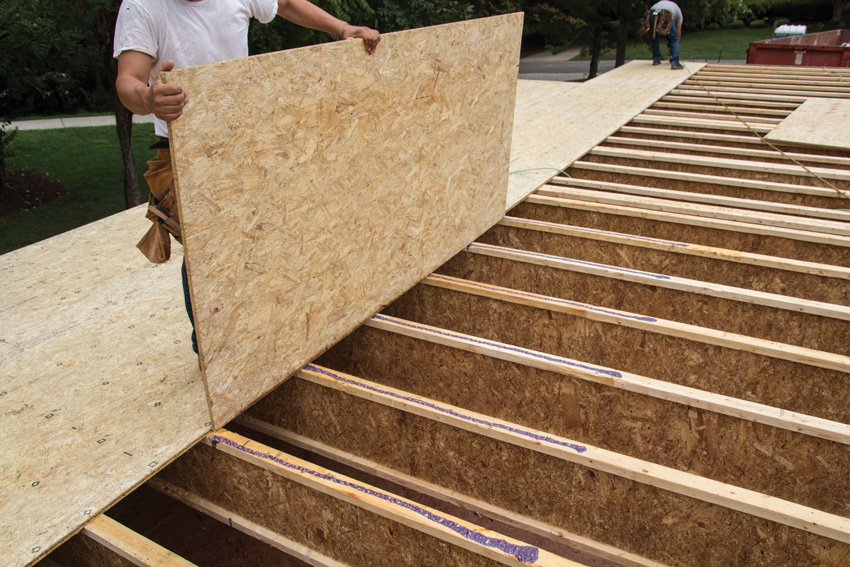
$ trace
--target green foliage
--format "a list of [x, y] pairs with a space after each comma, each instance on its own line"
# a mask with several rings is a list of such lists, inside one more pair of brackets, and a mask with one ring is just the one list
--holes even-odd
[[711, 22], [713, 23], [709, 23], [706, 27], [706, 30], [715, 31], [720, 29], [720, 24], [716, 22]]
[[815, 26], [815, 30], [818, 32], [823, 31], [825, 27], [825, 26], [824, 22], [818, 22]]
[[783, 23], [787, 24], [791, 21], [806, 21], [829, 20], [832, 14], [833, 0], [743, 0], [756, 18], [761, 18], [789, 20]]
[[104, 34], [97, 28], [103, 25], [103, 10], [117, 10], [117, 0], [0, 0], [0, 54], [0, 113], [5, 116], [72, 114], [81, 110], [96, 111], [110, 108], [110, 83], [103, 69]]
[[791, 23], [791, 20], [786, 18], [781, 18], [775, 21], [775, 26], [787, 25]]
[[745, 27], [745, 23], [741, 20], [733, 20], [729, 25], [730, 30], [731, 29], [741, 29]]
[[[32, 209], [19, 212], [0, 218], [0, 254], [78, 227], [124, 210], [124, 197], [119, 188], [123, 173], [122, 158], [114, 126], [21, 131], [15, 141], [15, 155], [9, 157], [8, 165], [44, 175], [59, 182], [68, 190], [68, 194], [59, 199]], [[142, 190], [142, 199], [147, 202], [147, 186], [142, 176], [147, 167], [145, 162], [154, 155], [148, 146], [155, 138], [152, 124], [136, 124], [133, 129], [132, 142], [137, 174]]]
[[750, 29], [751, 28], [762, 28], [766, 27], [766, 23], [764, 20], [756, 19], [757, 20], [752, 20], [749, 24]]

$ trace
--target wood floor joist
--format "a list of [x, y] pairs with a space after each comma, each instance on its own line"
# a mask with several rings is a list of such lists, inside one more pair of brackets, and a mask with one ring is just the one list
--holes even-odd
[[850, 226], [838, 221], [821, 220], [817, 222], [810, 218], [802, 218], [769, 212], [737, 209], [726, 206], [720, 206], [686, 203], [673, 199], [650, 197], [625, 196], [608, 192], [583, 189], [575, 187], [546, 185], [535, 194], [544, 197], [552, 197], [601, 203], [704, 217], [720, 219], [768, 227], [776, 227], [803, 232], [821, 233], [841, 237], [830, 244], [843, 245], [845, 238], [850, 237]]
[[722, 95], [714, 95], [705, 92], [701, 93], [671, 94], [662, 98], [661, 101], [682, 102], [715, 105], [742, 105], [746, 107], [792, 110], [796, 109], [804, 99], [794, 102], [784, 102], [772, 100], [760, 100], [760, 97], [738, 97]]
[[759, 91], [749, 92], [740, 92], [736, 90], [727, 88], [715, 88], [710, 90], [696, 85], [683, 85], [671, 91], [672, 95], [686, 96], [691, 97], [701, 97], [707, 99], [729, 99], [761, 101], [770, 101], [801, 104], [805, 102], [808, 98], [807, 96], [790, 94], [765, 94]]
[[[786, 117], [793, 108], [786, 110], [777, 110], [774, 106], [765, 109], [742, 106], [723, 105], [718, 103], [714, 104], [698, 104], [683, 102], [666, 102], [667, 96], [665, 98], [653, 105], [652, 109], [689, 110], [687, 111], [733, 112], [742, 114]], [[797, 105], [790, 105], [793, 107]]]
[[[771, 149], [752, 149], [737, 147], [681, 142], [674, 142], [656, 139], [645, 139], [634, 137], [615, 136], [610, 136], [605, 140], [605, 144], [616, 144], [676, 150], [708, 154], [727, 154], [765, 160], [769, 163], [774, 160], [787, 162], [792, 160], [815, 163], [823, 163], [843, 167], [850, 168], [850, 159], [838, 156], [819, 155], [812, 153], [782, 152]], [[629, 132], [633, 134], [648, 134], [648, 132]], [[694, 135], [694, 139], [702, 136]]]
[[[431, 472], [417, 469], [417, 477], [442, 484], [447, 489], [466, 492], [469, 486], [491, 491], [490, 502], [515, 509], [526, 502], [530, 513], [539, 520], [552, 520], [567, 531], [576, 528], [606, 542], [626, 539], [625, 534], [646, 529], [649, 515], [619, 514], [617, 521], [611, 516], [612, 508], [601, 505], [610, 498], [620, 499], [624, 490], [631, 493], [629, 508], [642, 496], [690, 508], [690, 513], [711, 524], [711, 530], [691, 532], [689, 537], [705, 547], [704, 533], [723, 533], [723, 542], [710, 546], [713, 556], [732, 561], [746, 546], [740, 534], [750, 534], [757, 524], [763, 530], [795, 530], [781, 541], [807, 541], [805, 545], [839, 551], [850, 538], [848, 519], [658, 465], [473, 412], [329, 370], [308, 366], [287, 390], [294, 403], [315, 415], [346, 415], [346, 429], [337, 423], [303, 420], [304, 412], [287, 404], [291, 416], [281, 415], [284, 427], [293, 424], [295, 432], [369, 458], [379, 443], [375, 428], [351, 426], [350, 419], [360, 423], [374, 420], [406, 430], [413, 428], [425, 436], [442, 441], [442, 448], [407, 442], [395, 444], [393, 456], [382, 453], [382, 464], [401, 467], [409, 475], [414, 461], [430, 461]], [[685, 526], [677, 521], [667, 526], [654, 525], [654, 541], [645, 538], [642, 548], [656, 546], [652, 553], [657, 557], [669, 557], [678, 564], [695, 562], [694, 548], [671, 544]], [[510, 481], [503, 475], [510, 467], [481, 471], [474, 463], [478, 454], [499, 454], [512, 463]], [[773, 546], [774, 561], [795, 556], [812, 558], [798, 543]], [[594, 498], [598, 505], [592, 510], [580, 510], [576, 498]], [[573, 484], [580, 478], [586, 478], [588, 468], [595, 471], [593, 481], [588, 478], [582, 490]], [[642, 553], [641, 544], [630, 539], [628, 552]], [[479, 448], [477, 452], [456, 452], [462, 446]], [[724, 528], [712, 518], [722, 512]], [[521, 496], [513, 489], [519, 482], [524, 487]], [[606, 497], [600, 482], [612, 488]], [[606, 509], [605, 518], [589, 518]]]
[[759, 122], [736, 123], [732, 122], [726, 122], [722, 120], [715, 120], [691, 118], [687, 119], [676, 117], [660, 117], [642, 114], [632, 119], [631, 123], [636, 124], [644, 124], [665, 126], [688, 127], [713, 130], [718, 130], [734, 132], [752, 132], [762, 134], [768, 133], [772, 128]]
[[577, 161], [572, 164], [571, 169], [579, 169], [624, 175], [660, 178], [681, 181], [768, 191], [791, 194], [795, 196], [808, 195], [832, 199], [844, 204], [850, 196], [850, 191], [842, 190], [837, 191], [833, 189], [818, 186], [766, 181], [761, 181], [757, 179], [746, 179], [737, 177], [691, 173], [684, 171], [676, 171], [584, 161]]
[[690, 111], [652, 108], [643, 111], [642, 116], [653, 116], [676, 117], [713, 120], [724, 120], [745, 121], [748, 123], [762, 123], [775, 126], [781, 122], [781, 119], [774, 118], [770, 117], [749, 115], [745, 112], [733, 114], [722, 109], [717, 112], [709, 112], [695, 109]]
[[793, 346], [715, 330], [613, 309], [531, 293], [463, 279], [434, 274], [423, 280], [423, 284], [515, 303], [567, 314], [573, 316], [690, 340], [701, 343], [710, 344], [818, 367], [850, 373], [850, 364], [846, 356]]
[[413, 475], [405, 474], [376, 462], [339, 449], [248, 415], [244, 415], [236, 420], [241, 425], [289, 444], [360, 471], [366, 474], [372, 475], [431, 497], [526, 531], [549, 540], [562, 542], [571, 547], [584, 551], [626, 567], [666, 567], [656, 561], [650, 560], [614, 547], [567, 531], [490, 504], [486, 500], [473, 498], [457, 492], [444, 489], [437, 484], [425, 481]]
[[776, 87], [774, 82], [767, 85], [761, 85], [757, 83], [703, 79], [691, 79], [683, 83], [683, 88], [692, 85], [707, 87], [710, 91], [721, 87], [732, 88], [740, 88], [742, 92], [759, 92], [763, 91], [767, 93], [793, 94], [799, 92], [809, 97], [844, 98], [850, 97], [850, 86], [815, 86], [811, 85], [799, 86], [783, 81], [781, 87]]
[[[220, 430], [205, 437], [205, 443], [194, 448], [182, 459], [159, 474], [161, 480], [221, 507], [232, 507], [235, 513], [280, 535], [303, 544], [306, 540], [313, 549], [347, 565], [373, 566], [376, 562], [397, 565], [443, 565], [452, 564], [575, 567], [575, 563], [558, 557], [537, 547], [485, 529], [450, 515], [299, 459], [227, 430]], [[279, 499], [269, 503], [266, 491], [279, 495]], [[436, 545], [432, 540], [439, 540], [449, 545]]]
[[748, 171], [754, 171], [779, 175], [790, 175], [831, 180], [850, 181], [850, 172], [841, 170], [818, 167], [804, 167], [793, 164], [777, 164], [727, 158], [706, 158], [699, 156], [666, 152], [630, 149], [610, 148], [603, 145], [597, 145], [589, 154], [609, 157], [681, 164], [724, 169], [736, 169]]
[[216, 504], [189, 491], [164, 481], [160, 478], [156, 477], [149, 481], [149, 485], [161, 492], [183, 503], [200, 513], [213, 518], [273, 547], [314, 567], [347, 567], [347, 565], [314, 551], [308, 547], [266, 528], [261, 525]]
[[699, 132], [677, 129], [676, 130], [651, 127], [646, 127], [624, 126], [616, 134], [629, 134], [654, 137], [685, 138], [743, 144], [749, 145], [754, 144], [760, 145], [764, 143], [761, 138], [753, 134], [748, 136], [742, 135], [733, 135], [703, 132]]

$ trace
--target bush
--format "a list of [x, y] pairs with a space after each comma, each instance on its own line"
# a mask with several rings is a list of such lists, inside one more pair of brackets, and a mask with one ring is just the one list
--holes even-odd
[[741, 29], [745, 27], [745, 23], [741, 20], [736, 20], [738, 19], [734, 20], [729, 24], [729, 28], [734, 29]]
[[791, 20], [786, 18], [781, 18], [777, 20], [776, 19], [775, 26], [787, 25], [791, 23]]
[[815, 27], [815, 30], [818, 32], [823, 31], [825, 27], [825, 24], [822, 22], [818, 22]]
[[750, 28], [763, 28], [767, 25], [766, 24], [764, 20], [757, 19], [752, 21], [751, 21], [749, 25]]
[[719, 30], [721, 25], [715, 22], [712, 22], [706, 26], [706, 30], [713, 31]]

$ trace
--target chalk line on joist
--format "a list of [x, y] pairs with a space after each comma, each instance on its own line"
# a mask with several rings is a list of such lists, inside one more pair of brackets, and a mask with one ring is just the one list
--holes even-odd
[[653, 285], [670, 289], [791, 311], [821, 316], [850, 322], [850, 307], [757, 291], [656, 273], [630, 269], [604, 264], [485, 244], [473, 243], [465, 247], [468, 252], [499, 258], [539, 264], [545, 266], [647, 285]]
[[[296, 375], [300, 378], [374, 402], [494, 439], [590, 468], [595, 469], [641, 483], [806, 531], [850, 544], [850, 519], [736, 486], [585, 444], [585, 451], [564, 450], [564, 444], [575, 442], [565, 439], [558, 446], [546, 440], [533, 440], [512, 433], [513, 424], [426, 398], [420, 398], [425, 403], [414, 403], [407, 400], [413, 396], [405, 392], [376, 384], [326, 369], [304, 369]], [[504, 423], [504, 428], [494, 428], [483, 424], [490, 421]], [[436, 416], [431, 408], [432, 405], [445, 409]], [[355, 386], [353, 382], [365, 383], [369, 388]]]
[[647, 331], [761, 355], [802, 364], [850, 373], [850, 357], [803, 347], [667, 320], [592, 305], [493, 285], [436, 274], [431, 274], [423, 280], [423, 284], [530, 306], [541, 309], [547, 309], [593, 320]]
[[367, 326], [442, 345], [584, 380], [677, 403], [809, 435], [850, 445], [850, 425], [676, 384], [542, 352], [379, 314], [366, 322]]
[[[563, 564], [570, 563], [535, 547], [484, 529], [449, 515], [378, 489], [345, 476], [323, 471], [307, 462], [279, 452], [273, 452], [271, 448], [225, 430], [220, 430], [205, 437], [204, 441], [214, 449], [220, 450], [249, 462], [261, 462], [301, 477], [307, 477], [333, 491], [336, 497], [414, 528], [408, 520], [411, 514], [418, 518], [417, 524], [426, 523], [433, 526], [430, 534], [456, 545], [464, 541], [467, 549], [478, 548], [480, 554], [484, 547], [489, 550], [488, 556], [493, 559], [513, 565], [518, 561], [525, 564], [537, 564], [538, 559], [555, 560]], [[386, 511], [367, 505], [362, 498], [352, 495], [345, 489], [352, 490], [365, 497], [393, 507], [395, 511], [389, 516]]]

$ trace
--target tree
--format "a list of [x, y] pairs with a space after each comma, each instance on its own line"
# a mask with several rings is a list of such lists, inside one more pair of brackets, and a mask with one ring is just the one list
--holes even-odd
[[4, 120], [0, 125], [0, 198], [3, 198], [7, 189], [8, 177], [6, 158], [11, 155], [9, 148], [18, 132], [18, 128], [9, 129], [10, 124], [10, 120]]
[[848, 0], [833, 0], [833, 8], [831, 21], [836, 23], [842, 21], [843, 13], [848, 2]]

